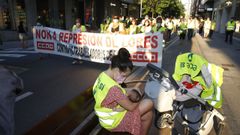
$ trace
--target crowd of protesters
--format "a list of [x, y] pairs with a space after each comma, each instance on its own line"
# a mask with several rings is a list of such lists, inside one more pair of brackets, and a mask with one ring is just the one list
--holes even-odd
[[170, 39], [172, 33], [175, 32], [176, 32], [177, 24], [177, 20], [179, 19], [165, 18], [164, 18], [160, 16], [156, 18], [150, 18], [150, 17], [146, 15], [145, 18], [142, 19], [130, 17], [121, 17], [115, 16], [111, 18], [107, 18], [101, 23], [100, 28], [101, 33], [107, 33], [126, 34], [133, 34], [142, 33], [155, 32], [159, 32], [163, 33], [164, 37], [164, 42], [168, 42]]
[[204, 19], [203, 17], [190, 17], [186, 18], [182, 17], [178, 18], [169, 17], [171, 18], [166, 18], [159, 16], [155, 18], [151, 18], [147, 15], [142, 19], [130, 17], [125, 17], [113, 16], [112, 18], [108, 17], [100, 24], [100, 32], [103, 33], [107, 33], [128, 34], [146, 33], [151, 32], [161, 32], [163, 35], [163, 42], [169, 42], [170, 39], [172, 34], [175, 33], [179, 35], [180, 39], [185, 39], [186, 36], [189, 41], [196, 33], [198, 33], [205, 38], [211, 38], [216, 27], [216, 22], [208, 17]]

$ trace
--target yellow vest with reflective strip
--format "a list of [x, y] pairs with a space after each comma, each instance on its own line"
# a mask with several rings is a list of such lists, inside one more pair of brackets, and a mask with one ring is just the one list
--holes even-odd
[[215, 30], [216, 28], [216, 22], [212, 21], [211, 26], [211, 30]]
[[[222, 104], [222, 98], [220, 86], [222, 85], [223, 81], [223, 69], [220, 67], [213, 64], [208, 63], [204, 58], [198, 55], [190, 53], [184, 53], [186, 54], [182, 54], [177, 57], [175, 65], [175, 70], [173, 76], [173, 77], [176, 81], [180, 81], [181, 80], [183, 75], [186, 74], [190, 75], [192, 80], [200, 83], [201, 85], [204, 89], [201, 94], [201, 98], [205, 99], [207, 102], [216, 108], [220, 108]], [[205, 65], [207, 66], [212, 78], [212, 83], [209, 88], [204, 80], [204, 78], [200, 75], [201, 69], [203, 65]]]
[[[97, 79], [93, 87], [93, 93], [95, 100], [95, 107], [94, 105], [95, 112], [99, 119], [100, 125], [104, 128], [108, 130], [110, 130], [116, 128], [120, 123], [124, 117], [127, 111], [126, 110], [119, 112], [113, 111], [112, 109], [103, 107], [101, 105], [103, 101], [107, 95], [111, 87], [115, 86], [119, 86], [124, 94], [126, 94], [126, 91], [116, 82], [106, 74], [103, 72], [102, 72]], [[119, 108], [121, 107], [119, 106], [118, 106]]]
[[232, 21], [228, 21], [227, 26], [227, 30], [234, 30], [235, 28], [235, 21], [231, 22]]
[[[81, 25], [80, 30], [80, 32], [86, 32], [87, 31], [85, 26], [83, 25]], [[72, 28], [72, 31], [75, 32], [78, 30], [76, 29], [80, 29], [76, 27], [78, 26], [74, 25]]]

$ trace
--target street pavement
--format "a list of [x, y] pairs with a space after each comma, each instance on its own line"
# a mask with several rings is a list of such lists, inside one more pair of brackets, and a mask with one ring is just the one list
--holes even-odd
[[[226, 118], [226, 126], [224, 130], [223, 135], [239, 135], [240, 133], [239, 126], [240, 128], [240, 110], [237, 99], [239, 98], [240, 90], [239, 92], [240, 86], [240, 57], [239, 53], [240, 49], [240, 39], [235, 38], [232, 45], [224, 42], [224, 34], [214, 33], [213, 39], [205, 39], [198, 35], [194, 36], [191, 41], [185, 40], [180, 40], [176, 43], [169, 46], [163, 55], [163, 68], [167, 70], [168, 72], [173, 73], [174, 68], [174, 64], [177, 54], [186, 52], [190, 51], [200, 55], [206, 58], [210, 62], [220, 66], [225, 69], [224, 76], [224, 82], [222, 87], [223, 99], [224, 97], [222, 110], [221, 110]], [[150, 133], [152, 135], [158, 134], [158, 130], [152, 126]], [[213, 135], [216, 133], [212, 131], [210, 134]]]
[[[210, 62], [219, 65], [225, 69], [224, 76], [224, 82], [222, 88], [223, 96], [224, 100], [222, 110], [226, 119], [227, 124], [224, 131], [224, 135], [239, 135], [240, 133], [239, 126], [240, 128], [240, 109], [238, 104], [238, 100], [240, 93], [239, 89], [240, 89], [240, 55], [239, 56], [240, 48], [240, 39], [234, 38], [232, 45], [224, 42], [224, 34], [214, 33], [212, 39], [205, 39], [197, 34], [191, 41], [187, 40], [177, 40], [168, 46], [164, 49], [163, 58], [162, 64], [164, 69], [168, 71], [171, 75], [173, 73], [175, 60], [178, 54], [188, 52], [193, 52], [203, 56]], [[47, 59], [47, 55], [36, 54], [33, 50], [32, 40], [29, 40], [29, 49], [21, 49], [18, 41], [4, 43], [4, 50], [0, 52], [0, 63], [5, 63], [15, 65], [11, 68], [20, 74], [26, 71], [30, 68], [24, 68], [24, 63], [18, 58], [31, 57], [28, 62], [34, 62], [31, 60], [43, 57]], [[158, 134], [158, 131], [154, 125], [152, 125], [149, 135], [153, 135]], [[66, 62], [70, 62], [72, 60], [61, 58]], [[50, 61], [45, 62], [53, 62], [52, 66], [54, 66], [54, 60]], [[59, 59], [59, 57], [54, 57], [55, 60]], [[45, 66], [45, 68], [47, 71], [49, 67]], [[33, 71], [28, 74], [36, 72], [37, 71]], [[25, 114], [24, 118], [28, 118]], [[20, 61], [16, 61], [17, 58]], [[18, 123], [19, 126], [22, 123]], [[17, 68], [16, 66], [20, 64]], [[62, 66], [61, 64], [57, 66]], [[19, 131], [20, 133], [24, 131]], [[13, 55], [6, 55], [11, 54]]]
[[196, 37], [197, 43], [201, 54], [210, 62], [218, 65], [224, 68], [225, 69], [224, 74], [224, 80], [222, 88], [223, 96], [223, 112], [226, 117], [227, 124], [226, 128], [230, 128], [226, 134], [231, 135], [239, 135], [240, 133], [239, 126], [240, 128], [240, 112], [239, 103], [237, 100], [239, 99], [240, 91], [239, 92], [240, 86], [240, 40], [235, 38], [232, 45], [224, 42], [225, 38], [223, 34], [214, 33], [214, 35], [212, 39], [203, 39], [199, 36]]
[[[23, 80], [25, 86], [23, 91], [17, 96], [15, 105], [16, 135], [20, 135], [24, 134], [39, 123], [46, 119], [63, 106], [69, 101], [88, 89], [94, 82], [99, 72], [100, 72], [108, 67], [108, 65], [101, 64], [97, 63], [85, 62], [83, 64], [75, 65], [71, 64], [73, 60], [72, 58], [64, 57], [60, 56], [37, 53], [33, 50], [33, 42], [29, 40], [29, 48], [25, 49], [20, 48], [20, 43], [16, 41], [11, 42], [4, 42], [4, 50], [0, 50], [0, 59], [2, 59], [1, 64], [6, 65], [11, 69], [17, 73]], [[77, 104], [82, 111], [82, 112], [86, 113], [87, 107], [83, 106], [79, 103], [85, 102], [85, 99], [89, 97], [84, 95], [77, 99], [78, 104], [74, 103], [69, 107], [75, 109]], [[53, 124], [49, 124], [48, 123], [49, 127], [55, 126], [54, 129], [58, 127]], [[70, 113], [66, 119], [67, 119], [71, 117]], [[81, 111], [79, 114], [83, 117]]]

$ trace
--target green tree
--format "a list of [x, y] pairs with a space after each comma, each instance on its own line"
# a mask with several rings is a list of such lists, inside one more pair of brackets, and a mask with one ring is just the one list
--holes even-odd
[[183, 4], [178, 0], [143, 0], [143, 15], [149, 14], [147, 15], [152, 15], [152, 17], [155, 17], [156, 15], [160, 15], [164, 17], [169, 17], [173, 16], [174, 17], [180, 17], [178, 16], [184, 15], [184, 9], [185, 11]]

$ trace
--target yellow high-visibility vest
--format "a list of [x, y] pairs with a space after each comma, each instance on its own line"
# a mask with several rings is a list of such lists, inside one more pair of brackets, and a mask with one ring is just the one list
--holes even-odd
[[[80, 32], [86, 32], [87, 30], [85, 26], [83, 25], [81, 25], [80, 30]], [[78, 29], [76, 25], [75, 24], [72, 28], [73, 33], [74, 32], [77, 32]]]
[[231, 31], [232, 29], [234, 32], [235, 27], [235, 23], [236, 25], [235, 21], [230, 22], [232, 21], [228, 21], [227, 24], [227, 30]]
[[[102, 72], [97, 79], [93, 87], [93, 93], [95, 101], [95, 104], [94, 108], [95, 112], [99, 119], [100, 125], [104, 128], [108, 130], [111, 130], [117, 127], [120, 123], [124, 117], [127, 111], [128, 110], [126, 110], [119, 112], [113, 111], [113, 109], [108, 108], [101, 106], [101, 105], [103, 101], [107, 95], [111, 87], [115, 86], [119, 86], [124, 94], [126, 94], [126, 91], [115, 81], [106, 74], [107, 73]], [[118, 108], [121, 108], [119, 104]]]
[[[198, 55], [191, 53], [185, 53], [178, 56], [177, 57], [175, 65], [175, 70], [173, 76], [173, 78], [177, 81], [181, 81], [183, 75], [186, 74], [190, 75], [192, 80], [200, 83], [203, 88], [203, 90], [200, 96], [215, 108], [220, 108], [222, 105], [222, 96], [220, 86], [222, 85], [223, 81], [223, 72], [224, 70], [220, 67], [213, 64], [209, 63], [202, 57]], [[212, 80], [212, 83], [208, 86], [205, 81], [202, 75], [201, 74], [201, 70], [204, 65], [208, 68], [209, 73], [211, 73], [211, 76], [207, 76]]]
[[212, 21], [211, 26], [211, 30], [215, 30], [216, 28], [216, 22]]

